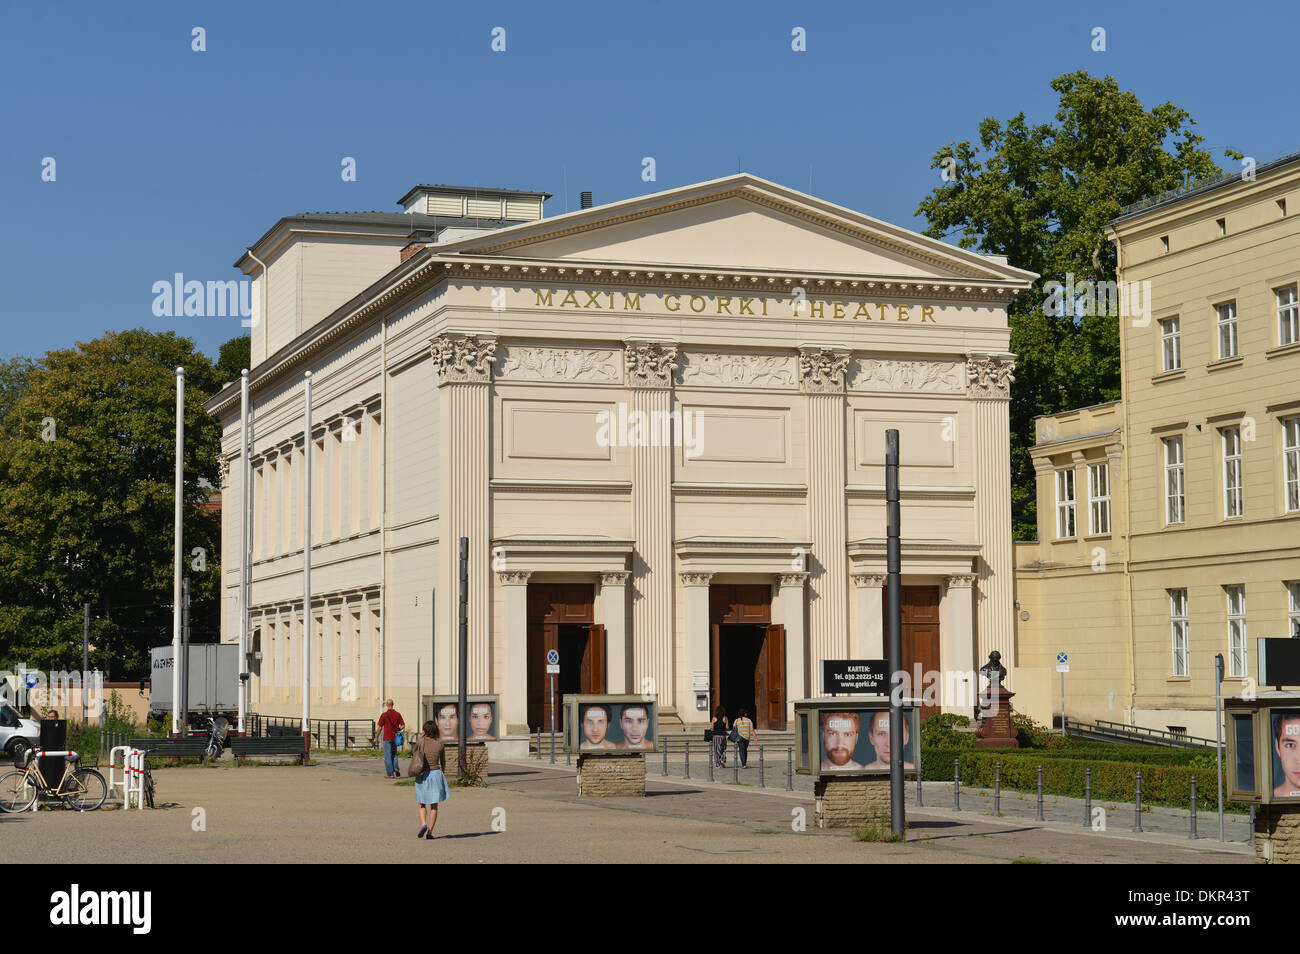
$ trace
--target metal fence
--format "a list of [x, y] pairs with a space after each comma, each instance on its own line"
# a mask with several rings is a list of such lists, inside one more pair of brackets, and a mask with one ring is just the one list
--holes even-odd
[[[309, 719], [311, 745], [315, 748], [347, 750], [371, 748], [376, 734], [376, 722], [372, 720], [327, 720]], [[246, 717], [246, 737], [255, 738], [295, 736], [302, 737], [302, 720], [297, 718], [264, 716], [249, 712]]]

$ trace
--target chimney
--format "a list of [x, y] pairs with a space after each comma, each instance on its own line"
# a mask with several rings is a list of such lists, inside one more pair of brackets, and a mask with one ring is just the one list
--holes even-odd
[[593, 193], [590, 191], [582, 191], [580, 199], [580, 209], [586, 209], [591, 208], [593, 204]]

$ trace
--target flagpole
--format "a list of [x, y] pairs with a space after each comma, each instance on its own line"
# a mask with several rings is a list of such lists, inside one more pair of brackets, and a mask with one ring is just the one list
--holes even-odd
[[183, 714], [179, 711], [181, 688], [182, 568], [183, 528], [183, 486], [184, 424], [184, 368], [179, 366], [175, 370], [176, 377], [175, 464], [174, 510], [173, 631], [172, 702], [172, 735], [179, 735]]
[[310, 750], [310, 668], [311, 616], [311, 566], [312, 532], [311, 509], [312, 485], [311, 467], [313, 442], [312, 437], [312, 424], [311, 371], [305, 371], [304, 376], [304, 467], [303, 532], [304, 540], [303, 573], [303, 595], [304, 603], [302, 653], [302, 728], [306, 750]]

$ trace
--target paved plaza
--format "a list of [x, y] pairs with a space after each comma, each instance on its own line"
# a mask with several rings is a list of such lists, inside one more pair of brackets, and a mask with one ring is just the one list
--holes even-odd
[[[571, 862], [638, 863], [759, 862], [978, 863], [982, 862], [1252, 864], [1248, 845], [1188, 840], [1185, 833], [1132, 834], [1113, 823], [1106, 833], [1093, 833], [1061, 820], [1043, 823], [939, 807], [909, 810], [907, 844], [860, 843], [847, 831], [816, 831], [812, 794], [656, 776], [652, 762], [645, 798], [578, 799], [572, 767], [527, 761], [493, 763], [487, 788], [455, 789], [439, 816], [435, 841], [418, 841], [413, 787], [385, 779], [378, 759], [322, 754], [313, 766], [269, 765], [164, 768], [156, 772], [161, 809], [78, 814], [60, 809], [0, 817], [0, 837], [13, 856], [46, 863], [265, 863], [436, 862], [491, 863]], [[792, 828], [800, 813], [807, 821], [806, 831]]]

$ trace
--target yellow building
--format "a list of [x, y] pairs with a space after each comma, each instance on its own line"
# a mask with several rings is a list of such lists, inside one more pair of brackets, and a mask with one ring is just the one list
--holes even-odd
[[1233, 176], [1156, 198], [1112, 221], [1108, 235], [1118, 250], [1119, 281], [1096, 298], [1105, 306], [1121, 305], [1122, 402], [1040, 418], [1033, 455], [1037, 474], [1039, 541], [1016, 546], [1017, 642], [1021, 667], [1018, 706], [1044, 721], [1061, 708], [1055, 654], [1067, 652], [1066, 707], [1068, 717], [1105, 719], [1208, 737], [1214, 736], [1214, 656], [1225, 658], [1224, 696], [1248, 690], [1257, 672], [1256, 638], [1300, 635], [1300, 263], [1300, 154], [1258, 167], [1250, 177]]

